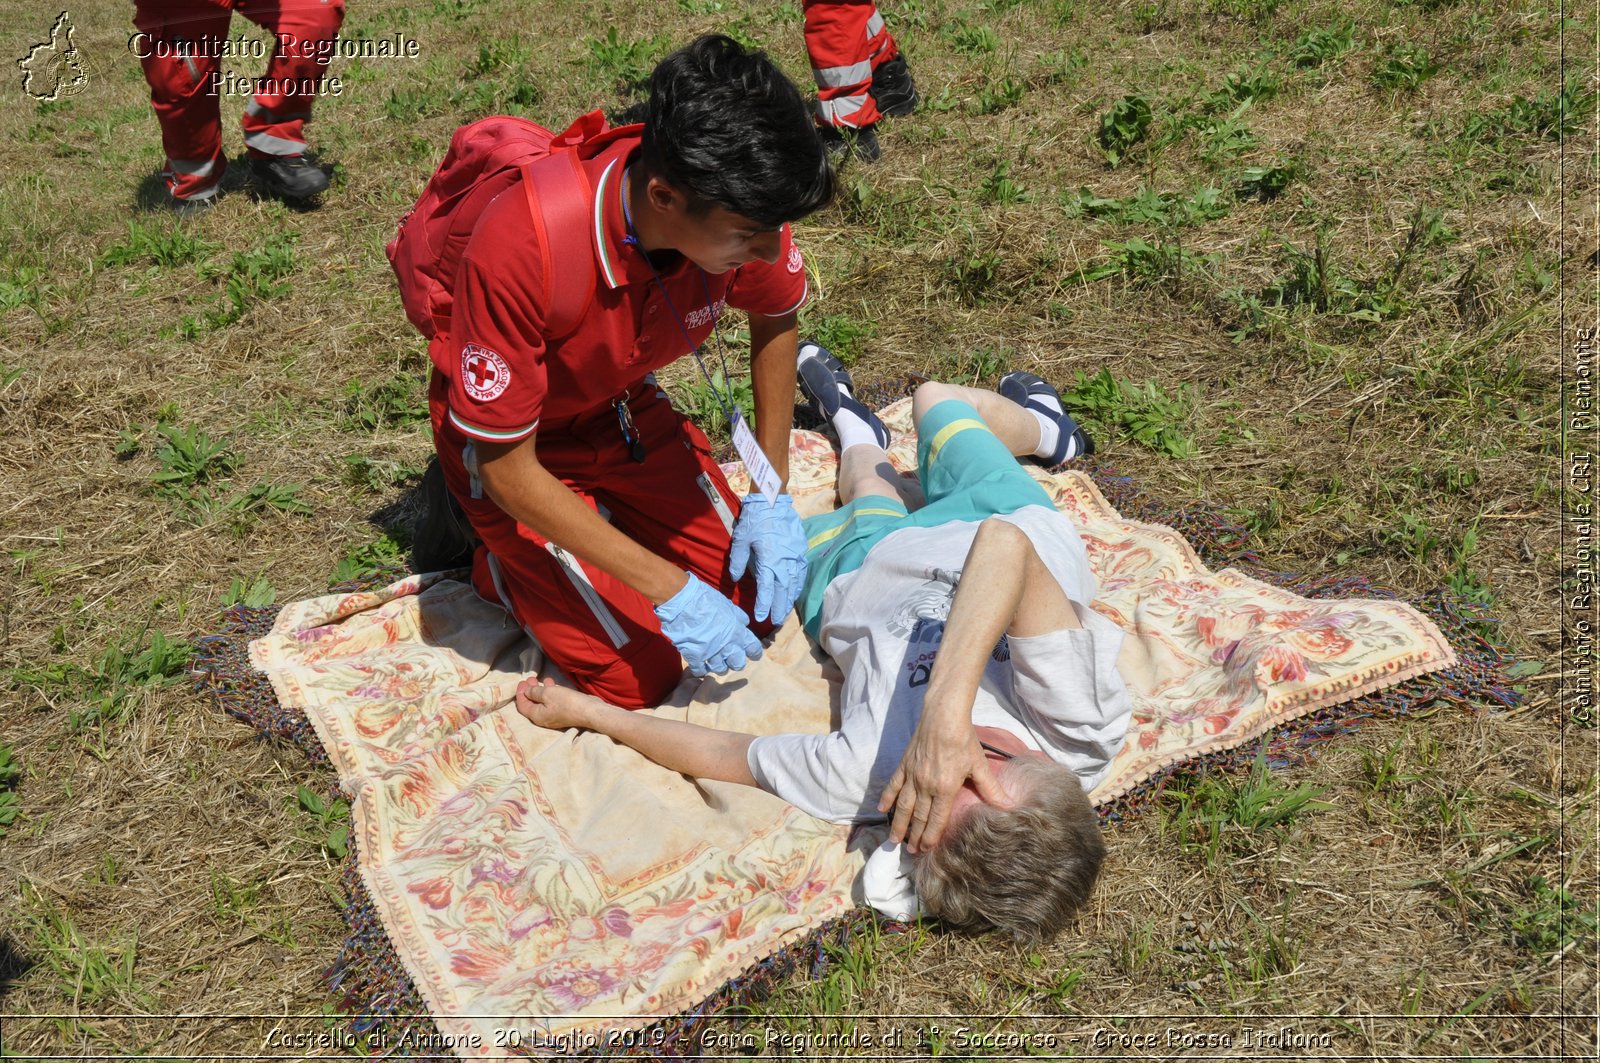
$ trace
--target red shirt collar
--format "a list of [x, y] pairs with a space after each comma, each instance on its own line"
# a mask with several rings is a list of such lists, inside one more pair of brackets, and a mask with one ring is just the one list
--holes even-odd
[[601, 135], [607, 139], [586, 164], [595, 193], [590, 225], [599, 280], [607, 288], [614, 289], [626, 284], [648, 283], [659, 273], [663, 280], [674, 276], [690, 265], [684, 257], [664, 268], [652, 269], [643, 252], [627, 241], [629, 235], [623, 204], [628, 167], [635, 160], [640, 141], [638, 127], [620, 127]]

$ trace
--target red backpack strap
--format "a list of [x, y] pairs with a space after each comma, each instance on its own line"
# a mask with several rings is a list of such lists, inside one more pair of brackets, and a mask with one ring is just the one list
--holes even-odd
[[531, 217], [540, 241], [544, 274], [550, 299], [547, 315], [548, 339], [562, 339], [574, 332], [593, 298], [595, 285], [594, 251], [589, 229], [591, 202], [588, 180], [576, 150], [560, 149], [524, 167], [523, 182]]

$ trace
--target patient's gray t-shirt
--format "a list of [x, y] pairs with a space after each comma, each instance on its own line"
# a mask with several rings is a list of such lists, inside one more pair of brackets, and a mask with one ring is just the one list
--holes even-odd
[[[818, 818], [840, 823], [884, 821], [876, 805], [916, 729], [926, 688], [965, 560], [980, 521], [896, 530], [874, 546], [859, 569], [835, 579], [824, 596], [819, 642], [843, 671], [839, 729], [827, 734], [790, 734], [755, 738], [748, 750], [748, 765], [759, 785]], [[1003, 637], [991, 653], [972, 712], [974, 725], [1000, 727], [1076, 772], [1087, 791], [1100, 781], [1125, 737], [1132, 706], [1116, 664], [1124, 634], [1116, 625], [1088, 607], [1097, 590], [1082, 542], [1069, 519], [1051, 507], [1031, 505], [999, 518], [1022, 529], [1075, 608], [1081, 627], [1023, 639]]]

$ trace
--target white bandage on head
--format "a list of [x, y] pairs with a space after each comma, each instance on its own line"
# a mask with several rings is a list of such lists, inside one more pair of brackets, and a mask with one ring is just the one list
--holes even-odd
[[862, 873], [863, 897], [869, 905], [886, 918], [897, 921], [909, 921], [917, 918], [923, 913], [911, 878], [912, 854], [902, 845], [886, 840], [868, 859]]

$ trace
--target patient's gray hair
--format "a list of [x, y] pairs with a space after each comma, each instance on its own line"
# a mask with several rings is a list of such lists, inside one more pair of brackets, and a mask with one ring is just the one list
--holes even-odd
[[1074, 772], [1045, 757], [1029, 757], [1012, 759], [1003, 770], [1017, 805], [1007, 811], [980, 801], [947, 830], [940, 844], [913, 862], [912, 879], [924, 910], [957, 929], [972, 931], [999, 929], [1024, 946], [1032, 946], [1052, 937], [1069, 923], [1076, 910], [1088, 899], [1105, 856], [1098, 821]]

